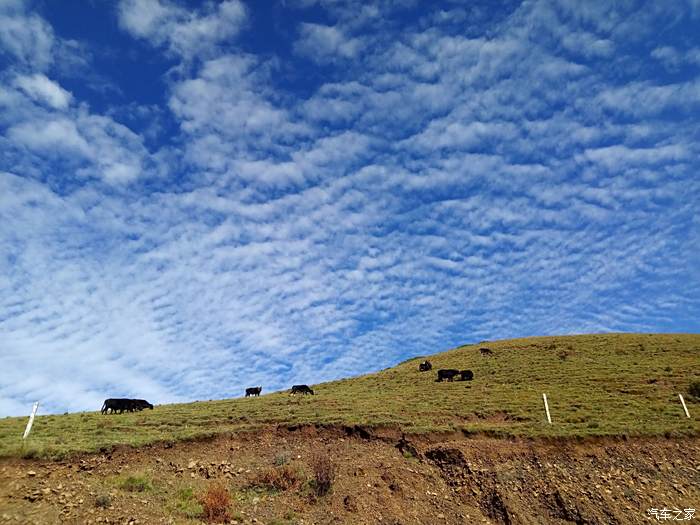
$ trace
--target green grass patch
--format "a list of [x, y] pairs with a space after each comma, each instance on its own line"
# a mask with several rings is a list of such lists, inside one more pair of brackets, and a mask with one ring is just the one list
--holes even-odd
[[185, 487], [178, 490], [176, 494], [174, 507], [177, 513], [187, 518], [194, 519], [200, 518], [203, 514], [203, 508], [201, 504], [198, 500], [193, 489], [190, 487]]
[[141, 474], [134, 475], [131, 475], [118, 479], [117, 486], [121, 489], [130, 492], [139, 492], [150, 491], [153, 487], [151, 480], [148, 476]]
[[[296, 425], [305, 424], [379, 427], [395, 426], [407, 433], [456, 432], [502, 436], [549, 437], [700, 435], [697, 417], [700, 412], [700, 398], [688, 395], [686, 400], [692, 419], [685, 418], [678, 396], [700, 381], [700, 334], [602, 334], [591, 335], [524, 338], [467, 345], [427, 357], [434, 364], [431, 372], [419, 373], [418, 364], [424, 356], [372, 374], [314, 385], [315, 396], [291, 396], [286, 392], [246, 398], [158, 406], [151, 412], [106, 415], [94, 412], [36, 417], [32, 433], [25, 443], [21, 438], [27, 418], [0, 418], [0, 456], [58, 458], [81, 452], [107, 451], [116, 445], [138, 446], [156, 442], [204, 439], [221, 433], [254, 431], [269, 425]], [[471, 369], [475, 375], [472, 382], [435, 383], [435, 371], [441, 368]], [[546, 424], [541, 393], [548, 395], [553, 424]], [[479, 348], [490, 347], [492, 355], [481, 355]]]

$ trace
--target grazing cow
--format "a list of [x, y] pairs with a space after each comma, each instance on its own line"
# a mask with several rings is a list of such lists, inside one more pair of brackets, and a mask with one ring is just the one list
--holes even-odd
[[129, 411], [139, 411], [143, 410], [147, 408], [153, 410], [154, 406], [147, 401], [142, 399], [130, 399], [130, 406]]
[[454, 381], [454, 377], [460, 374], [460, 371], [455, 369], [440, 369], [437, 373], [437, 377], [436, 382], [442, 382], [445, 378], [450, 382]]
[[111, 413], [114, 413], [118, 410], [121, 414], [124, 410], [129, 411], [131, 408], [131, 400], [126, 398], [110, 398], [105, 400], [101, 410], [101, 414], [107, 414], [111, 409]]
[[432, 369], [432, 364], [428, 361], [427, 360], [419, 364], [419, 370], [420, 372], [429, 371]]
[[115, 398], [111, 398], [105, 400], [101, 410], [101, 414], [113, 413], [117, 412], [121, 414], [125, 411], [129, 412], [140, 411], [146, 408], [153, 410], [153, 405], [145, 400], [141, 399]]
[[246, 388], [245, 395], [245, 397], [254, 396], [259, 396], [261, 392], [262, 388], [261, 386], [259, 387], [254, 387]]
[[485, 356], [488, 355], [493, 355], [493, 353], [491, 349], [487, 347], [483, 347], [481, 348], [480, 349], [480, 353]]
[[293, 385], [291, 390], [291, 394], [299, 394], [297, 393], [306, 394], [304, 395], [309, 394], [314, 395], [314, 392], [309, 386], [305, 385]]
[[461, 380], [464, 381], [469, 381], [473, 380], [474, 375], [472, 371], [470, 370], [461, 370], [460, 372]]

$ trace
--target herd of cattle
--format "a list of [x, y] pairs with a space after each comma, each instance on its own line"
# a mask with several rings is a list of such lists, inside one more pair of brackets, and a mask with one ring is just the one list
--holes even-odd
[[[474, 376], [472, 370], [443, 369], [439, 369], [437, 372], [437, 377], [436, 382], [441, 382], [444, 380], [451, 382], [458, 376], [462, 381], [472, 381]], [[423, 372], [432, 370], [432, 364], [427, 360], [419, 364], [419, 371]]]
[[[111, 398], [105, 400], [101, 410], [101, 414], [116, 413], [140, 411], [146, 408], [153, 409], [153, 405], [142, 399]], [[445, 380], [452, 383], [457, 377], [462, 381], [472, 381], [475, 374], [470, 370], [446, 369], [438, 369], [436, 382], [441, 382]], [[314, 391], [307, 385], [304, 384], [300, 385], [292, 385], [290, 395], [301, 394], [305, 395], [308, 394], [314, 395]], [[262, 386], [245, 388], [245, 398], [253, 396], [256, 397], [261, 394]], [[418, 372], [424, 372], [432, 370], [432, 364], [427, 360], [419, 364]], [[488, 348], [480, 348], [481, 355], [491, 355], [492, 351]]]

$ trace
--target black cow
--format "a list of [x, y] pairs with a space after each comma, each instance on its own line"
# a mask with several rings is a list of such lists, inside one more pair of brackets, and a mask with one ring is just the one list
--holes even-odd
[[119, 414], [125, 411], [129, 411], [131, 407], [131, 400], [124, 398], [109, 398], [104, 401], [101, 411], [102, 414], [107, 414], [110, 409], [112, 414], [119, 410]]
[[309, 386], [305, 385], [293, 385], [291, 390], [291, 394], [296, 394], [300, 393], [305, 395], [308, 394], [314, 395], [314, 392]]
[[455, 369], [440, 369], [437, 373], [437, 377], [436, 382], [442, 382], [445, 378], [450, 382], [454, 381], [454, 377], [460, 374], [460, 371]]
[[480, 353], [483, 355], [493, 355], [493, 353], [491, 349], [487, 347], [484, 347], [480, 348]]
[[259, 387], [254, 387], [246, 388], [245, 395], [245, 397], [254, 396], [259, 396], [261, 392], [262, 388], [261, 386]]
[[461, 380], [464, 381], [469, 381], [473, 380], [474, 375], [472, 371], [470, 370], [461, 370], [460, 372]]
[[139, 411], [143, 410], [147, 408], [153, 410], [154, 406], [147, 401], [142, 399], [130, 399], [130, 406], [129, 411]]
[[419, 364], [419, 370], [420, 372], [429, 371], [432, 369], [432, 364], [428, 361], [427, 360]]
[[121, 414], [125, 411], [129, 412], [140, 411], [147, 408], [152, 410], [154, 406], [145, 400], [141, 399], [115, 398], [111, 398], [105, 400], [101, 410], [101, 414], [113, 413], [117, 412]]

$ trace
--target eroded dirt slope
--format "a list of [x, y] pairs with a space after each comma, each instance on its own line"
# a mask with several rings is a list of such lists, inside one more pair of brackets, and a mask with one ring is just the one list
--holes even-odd
[[[255, 434], [220, 437], [211, 441], [165, 444], [138, 449], [125, 449], [58, 462], [27, 460], [0, 460], [0, 523], [200, 523], [196, 498], [215, 482], [223, 482], [231, 494], [230, 522], [276, 524], [428, 524], [489, 523], [504, 524], [583, 523], [618, 524], [649, 523], [647, 508], [700, 508], [700, 439], [644, 439], [553, 442], [466, 437], [459, 435], [403, 439], [398, 431], [367, 431], [362, 429], [301, 427], [296, 429], [273, 429]], [[330, 493], [321, 497], [314, 494], [310, 461], [317, 451], [327, 451], [338, 469]], [[285, 467], [298, 473], [299, 481], [287, 490], [253, 487], [262, 474]], [[128, 478], [140, 480], [145, 486], [129, 487]]]

